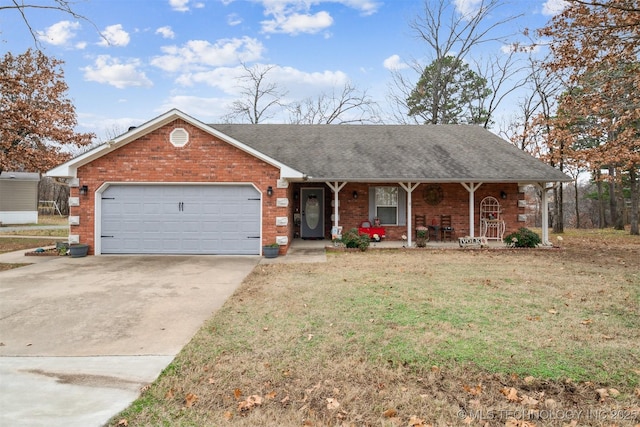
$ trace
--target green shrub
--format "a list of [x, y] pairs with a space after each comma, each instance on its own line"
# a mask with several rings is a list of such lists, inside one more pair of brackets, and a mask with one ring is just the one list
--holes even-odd
[[342, 234], [342, 243], [348, 248], [358, 248], [362, 251], [366, 251], [368, 248], [370, 243], [370, 239], [368, 235], [364, 234], [359, 234], [357, 228], [354, 228]]
[[507, 246], [521, 248], [533, 248], [538, 246], [541, 242], [540, 236], [536, 233], [524, 227], [522, 227], [517, 231], [509, 234], [503, 239]]

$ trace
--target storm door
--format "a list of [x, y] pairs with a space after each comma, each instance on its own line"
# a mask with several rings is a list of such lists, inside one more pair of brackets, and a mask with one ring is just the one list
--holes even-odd
[[324, 239], [324, 188], [301, 188], [301, 238], [306, 239]]

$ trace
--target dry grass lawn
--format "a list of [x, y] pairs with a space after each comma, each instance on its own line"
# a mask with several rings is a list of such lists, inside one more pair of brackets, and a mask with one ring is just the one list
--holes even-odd
[[451, 425], [492, 426], [637, 426], [640, 420], [640, 239], [618, 231], [567, 231], [559, 249], [535, 250], [389, 250], [330, 253], [326, 264], [260, 264], [227, 303], [203, 327], [154, 384], [150, 386], [132, 406], [112, 420], [112, 425], [145, 426], [439, 426]]
[[[69, 235], [68, 222], [68, 217], [57, 215], [39, 215], [38, 220], [38, 224], [33, 224], [19, 225], [20, 227], [24, 227], [24, 230], [10, 231], [6, 231], [6, 228], [12, 226], [10, 224], [6, 224], [2, 227], [0, 227], [0, 238], [6, 236], [31, 236], [54, 237], [65, 237]], [[66, 227], [62, 229], [37, 229], [36, 226], [53, 226]]]

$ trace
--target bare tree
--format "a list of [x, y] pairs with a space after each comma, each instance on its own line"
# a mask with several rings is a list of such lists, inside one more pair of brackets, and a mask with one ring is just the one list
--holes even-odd
[[475, 61], [476, 72], [486, 80], [490, 91], [487, 96], [478, 98], [479, 104], [475, 109], [483, 109], [488, 113], [485, 120], [482, 124], [484, 128], [488, 128], [492, 123], [492, 116], [496, 109], [509, 94], [524, 86], [527, 82], [527, 77], [518, 77], [525, 67], [520, 65], [516, 57], [517, 53], [517, 49], [514, 45], [505, 56], [493, 55], [485, 61]]
[[303, 100], [294, 102], [289, 105], [290, 117], [291, 124], [336, 124], [359, 123], [376, 123], [380, 122], [379, 116], [377, 110], [377, 103], [373, 101], [366, 91], [360, 91], [350, 83], [346, 83], [339, 94], [335, 91], [330, 95], [323, 92], [315, 98], [310, 97]]
[[37, 32], [33, 29], [26, 12], [31, 9], [38, 10], [47, 10], [55, 12], [58, 12], [69, 15], [74, 18], [88, 22], [95, 28], [98, 33], [102, 35], [94, 23], [88, 18], [74, 11], [72, 5], [77, 2], [66, 0], [34, 0], [25, 3], [25, 0], [11, 0], [6, 4], [0, 4], [0, 12], [12, 10], [17, 11], [32, 37], [36, 46], [39, 47], [40, 45]]
[[[500, 0], [480, 0], [473, 10], [464, 12], [453, 10], [449, 0], [424, 0], [424, 14], [411, 21], [410, 27], [416, 35], [429, 49], [432, 65], [441, 63], [450, 56], [455, 64], [466, 64], [463, 60], [471, 54], [474, 47], [492, 41], [505, 41], [507, 36], [495, 36], [495, 30], [504, 24], [517, 18], [519, 16], [510, 16], [500, 20], [493, 20], [498, 8], [505, 4]], [[491, 82], [493, 94], [479, 96], [481, 103], [485, 101], [485, 105], [474, 105], [473, 108], [489, 113], [483, 120], [485, 128], [489, 126], [492, 114], [503, 98], [516, 88], [503, 89], [503, 85], [517, 72], [513, 69], [513, 55], [509, 55], [496, 69], [481, 66], [477, 68], [488, 72], [481, 74], [484, 79]], [[417, 80], [423, 73], [425, 66], [414, 59], [409, 71], [414, 71], [418, 77], [412, 78], [406, 77], [401, 69], [392, 71], [392, 83], [388, 97], [393, 109], [391, 113], [398, 122], [405, 123], [409, 120], [401, 116], [408, 114], [409, 109], [408, 100]], [[460, 70], [444, 67], [441, 75], [433, 79], [436, 83], [433, 88], [434, 92], [431, 97], [436, 102], [441, 103], [448, 95], [446, 90]], [[487, 75], [489, 71], [496, 74], [491, 76]]]
[[273, 65], [262, 65], [258, 64], [250, 67], [243, 63], [244, 74], [237, 78], [240, 83], [239, 86], [242, 99], [234, 101], [231, 108], [231, 112], [224, 116], [225, 121], [234, 122], [237, 118], [241, 121], [247, 121], [252, 124], [257, 124], [273, 116], [271, 112], [275, 106], [283, 107], [282, 99], [287, 95], [287, 92], [280, 89], [277, 83], [269, 82], [266, 77], [269, 72], [277, 66]]
[[[65, 216], [69, 215], [69, 206], [68, 201], [70, 192], [68, 183], [61, 179], [49, 177], [42, 177], [38, 185], [38, 196], [40, 201], [54, 202], [61, 215]], [[39, 213], [53, 214], [57, 213], [54, 206], [48, 205]]]
[[546, 154], [546, 148], [544, 141], [546, 133], [540, 122], [540, 118], [549, 118], [555, 113], [556, 105], [556, 99], [564, 88], [564, 83], [558, 74], [550, 72], [542, 66], [544, 60], [537, 59], [531, 54], [528, 56], [526, 78], [523, 85], [526, 89], [523, 96], [519, 102], [519, 112], [511, 131], [500, 131], [520, 149], [528, 152], [536, 157], [540, 157]]

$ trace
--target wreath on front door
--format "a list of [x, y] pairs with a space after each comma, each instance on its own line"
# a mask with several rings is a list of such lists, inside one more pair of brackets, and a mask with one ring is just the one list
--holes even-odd
[[433, 205], [437, 205], [443, 200], [444, 196], [443, 191], [440, 185], [435, 184], [431, 184], [426, 186], [423, 193], [423, 197], [426, 203]]

